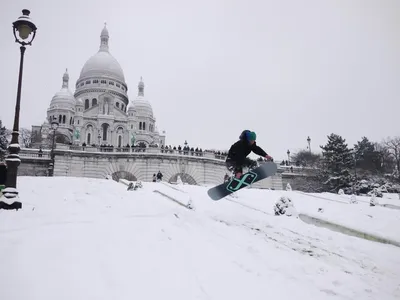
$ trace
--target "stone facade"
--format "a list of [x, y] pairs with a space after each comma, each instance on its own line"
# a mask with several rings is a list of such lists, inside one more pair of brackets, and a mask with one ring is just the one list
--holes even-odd
[[55, 118], [59, 124], [56, 134], [56, 140], [61, 143], [84, 145], [104, 145], [118, 147], [137, 145], [165, 145], [165, 135], [158, 132], [152, 107], [144, 95], [144, 84], [141, 77], [138, 87], [137, 97], [129, 103], [128, 88], [123, 71], [117, 60], [112, 56], [109, 50], [109, 33], [105, 26], [100, 35], [100, 46], [98, 52], [89, 59], [82, 68], [79, 78], [76, 83], [74, 94], [69, 89], [69, 75], [67, 69], [63, 76], [61, 90], [54, 95], [48, 108], [46, 121], [41, 126], [32, 126], [33, 142], [37, 144], [47, 139], [52, 130], [51, 123]]
[[[55, 163], [54, 176], [67, 176], [80, 177], [105, 178], [109, 175], [116, 180], [121, 178], [134, 181], [138, 180], [143, 181], [152, 181], [153, 175], [160, 171], [163, 175], [163, 181], [172, 182], [176, 182], [178, 174], [181, 177], [182, 181], [189, 184], [202, 185], [214, 185], [223, 182], [224, 176], [227, 172], [224, 161], [222, 160], [205, 157], [196, 157], [181, 155], [175, 155], [163, 154], [158, 152], [130, 153], [115, 153], [95, 152], [55, 150]], [[282, 183], [281, 174], [278, 174], [253, 185], [257, 188], [265, 188], [282, 189]]]

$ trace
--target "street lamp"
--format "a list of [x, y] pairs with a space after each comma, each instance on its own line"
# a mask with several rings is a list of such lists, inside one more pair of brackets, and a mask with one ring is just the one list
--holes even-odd
[[[17, 188], [16, 190], [18, 167], [21, 163], [19, 156], [20, 148], [18, 139], [19, 135], [19, 121], [20, 111], [21, 91], [23, 70], [24, 54], [26, 49], [25, 45], [31, 45], [36, 35], [37, 28], [29, 16], [30, 15], [30, 11], [26, 9], [22, 9], [22, 15], [13, 24], [13, 32], [16, 42], [20, 44], [20, 62], [18, 84], [13, 128], [12, 135], [12, 139], [8, 149], [9, 154], [6, 159], [7, 167], [7, 172], [6, 187], [3, 191], [4, 196], [11, 201], [13, 199], [17, 197], [18, 193]], [[17, 209], [22, 207], [22, 203], [15, 201], [10, 205], [11, 209], [15, 208]], [[4, 207], [1, 204], [0, 207]]]
[[309, 152], [311, 152], [311, 149], [310, 144], [311, 140], [309, 136], [308, 137], [307, 139]]
[[287, 150], [288, 162], [290, 165], [290, 152], [291, 151]]
[[52, 172], [51, 176], [54, 176], [54, 166], [55, 162], [54, 157], [55, 157], [54, 152], [56, 136], [56, 130], [58, 129], [59, 123], [56, 117], [53, 117], [53, 119], [51, 123], [51, 126], [53, 130], [52, 146], [51, 150]]

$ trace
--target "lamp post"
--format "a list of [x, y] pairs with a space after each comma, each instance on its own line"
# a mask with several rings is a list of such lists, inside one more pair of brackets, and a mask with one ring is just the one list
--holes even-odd
[[[15, 200], [18, 194], [17, 188], [17, 179], [18, 167], [20, 164], [19, 151], [20, 153], [20, 147], [18, 139], [19, 135], [19, 123], [20, 109], [21, 93], [23, 69], [24, 55], [26, 49], [25, 45], [31, 45], [35, 37], [37, 28], [29, 16], [30, 15], [30, 11], [26, 9], [22, 9], [22, 15], [13, 23], [13, 32], [16, 42], [20, 44], [20, 62], [18, 84], [14, 120], [12, 135], [12, 139], [8, 149], [9, 154], [6, 159], [7, 167], [7, 172], [6, 187], [3, 191], [4, 196], [11, 201]], [[22, 203], [15, 201], [11, 204], [7, 204], [10, 209], [18, 209], [22, 207]], [[5, 207], [3, 203], [0, 207]]]
[[287, 150], [288, 162], [289, 165], [290, 163], [290, 152], [291, 151]]
[[55, 158], [54, 152], [56, 136], [56, 130], [58, 129], [59, 123], [57, 120], [58, 119], [54, 117], [51, 123], [51, 126], [53, 130], [52, 146], [51, 151], [51, 157], [52, 169], [51, 176], [54, 176], [54, 169], [55, 161], [54, 156]]
[[311, 140], [309, 136], [308, 136], [307, 140], [308, 144], [308, 148], [310, 153], [311, 153], [311, 149], [310, 144]]

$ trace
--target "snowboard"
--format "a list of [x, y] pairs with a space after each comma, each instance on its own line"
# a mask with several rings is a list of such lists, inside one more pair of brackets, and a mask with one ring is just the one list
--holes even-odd
[[271, 176], [275, 175], [277, 168], [276, 163], [272, 162], [266, 162], [242, 175], [240, 178], [232, 178], [228, 181], [219, 185], [210, 188], [207, 192], [209, 196], [212, 200], [219, 200], [241, 189], [251, 185], [259, 181]]

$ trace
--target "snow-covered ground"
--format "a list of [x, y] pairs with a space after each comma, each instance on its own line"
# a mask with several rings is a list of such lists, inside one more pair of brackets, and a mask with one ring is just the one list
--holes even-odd
[[[294, 192], [247, 189], [219, 201], [209, 200], [205, 187], [181, 185], [171, 187], [161, 183], [143, 183], [143, 188], [128, 192], [126, 186], [111, 180], [56, 177], [52, 178], [20, 177], [18, 183], [23, 209], [18, 211], [0, 211], [0, 299], [10, 300], [111, 299], [242, 299], [353, 299], [400, 299], [400, 247], [368, 241], [304, 223], [298, 218], [273, 215], [273, 204], [282, 195], [290, 196], [298, 212], [315, 216], [400, 241], [400, 210], [383, 207], [369, 207], [369, 203], [348, 204], [340, 195], [310, 195]], [[195, 209], [190, 210], [162, 195], [167, 193], [183, 203], [191, 200]], [[324, 213], [318, 213], [318, 208], [324, 208]]]

